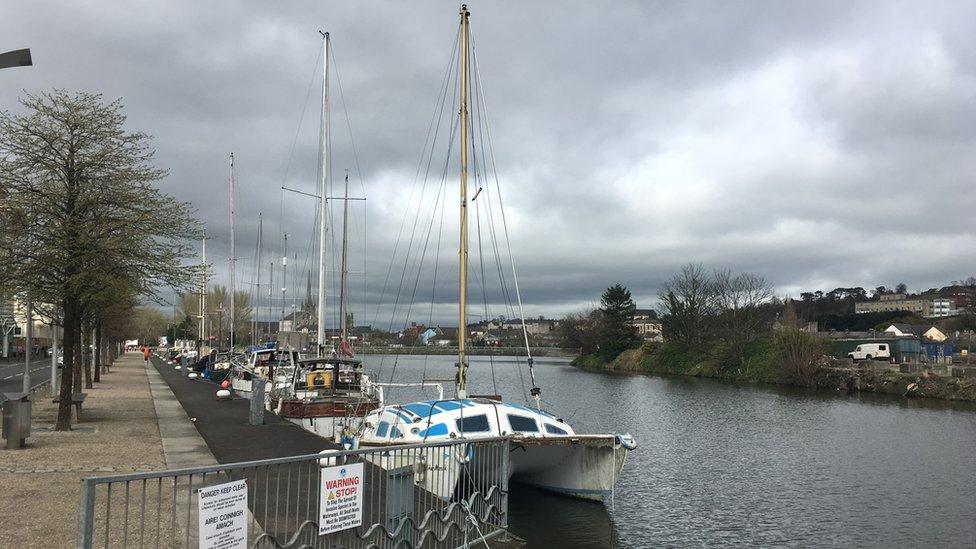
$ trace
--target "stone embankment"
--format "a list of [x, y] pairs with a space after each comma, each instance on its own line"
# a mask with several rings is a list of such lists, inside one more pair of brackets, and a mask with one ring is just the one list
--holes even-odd
[[821, 388], [881, 393], [910, 397], [935, 398], [947, 400], [976, 402], [976, 368], [959, 366], [930, 369], [919, 369], [917, 365], [902, 365], [896, 371], [886, 363], [868, 363], [850, 367], [826, 367], [819, 370], [814, 380], [817, 387]]

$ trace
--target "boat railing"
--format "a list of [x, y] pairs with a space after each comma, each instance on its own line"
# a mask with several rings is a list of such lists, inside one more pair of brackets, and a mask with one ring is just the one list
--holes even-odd
[[377, 396], [381, 406], [385, 404], [384, 391], [384, 387], [396, 388], [417, 387], [422, 388], [433, 387], [437, 389], [438, 393], [437, 400], [444, 400], [444, 389], [442, 383], [432, 382], [400, 383], [386, 383], [370, 382], [371, 386], [376, 388]]

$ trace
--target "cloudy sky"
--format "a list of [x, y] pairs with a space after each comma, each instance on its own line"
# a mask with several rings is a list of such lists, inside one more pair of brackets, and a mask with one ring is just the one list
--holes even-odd
[[[506, 211], [528, 314], [562, 315], [596, 303], [603, 288], [618, 281], [632, 288], [640, 306], [651, 305], [663, 280], [687, 261], [765, 274], [782, 294], [844, 286], [904, 283], [922, 289], [974, 274], [973, 174], [976, 167], [976, 2], [483, 2], [471, 1], [472, 25]], [[131, 127], [154, 134], [158, 164], [171, 170], [163, 190], [194, 205], [215, 239], [207, 249], [224, 283], [228, 252], [227, 154], [237, 155], [238, 254], [241, 284], [252, 281], [258, 211], [265, 215], [265, 257], [283, 253], [281, 233], [288, 231], [291, 272], [307, 272], [314, 234], [315, 200], [280, 191], [282, 185], [314, 191], [317, 148], [319, 30], [330, 30], [359, 165], [354, 161], [342, 106], [333, 104], [335, 181], [349, 168], [353, 194], [367, 194], [367, 204], [353, 203], [350, 237], [357, 321], [374, 319], [374, 303], [394, 300], [380, 295], [403, 214], [428, 219], [432, 210], [410, 206], [418, 164], [457, 27], [457, 5], [447, 2], [6, 2], [0, 22], [0, 50], [31, 47], [35, 67], [0, 71], [0, 107], [15, 110], [22, 90], [85, 89], [124, 99]], [[441, 286], [433, 316], [448, 319], [452, 253], [446, 244], [439, 256]], [[453, 244], [456, 214], [450, 210], [443, 225], [444, 241]], [[422, 297], [414, 297], [418, 321], [430, 312]], [[289, 294], [304, 293], [304, 284], [290, 277]]]

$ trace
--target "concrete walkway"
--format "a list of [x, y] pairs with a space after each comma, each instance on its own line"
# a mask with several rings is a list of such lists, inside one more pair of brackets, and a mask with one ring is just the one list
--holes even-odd
[[85, 389], [87, 395], [81, 420], [70, 433], [52, 431], [58, 408], [43, 391], [36, 394], [33, 406], [33, 429], [27, 448], [19, 450], [0, 449], [0, 517], [4, 518], [0, 532], [0, 547], [69, 547], [75, 544], [77, 508], [82, 477], [210, 464], [215, 461], [177, 401], [153, 368], [147, 368], [139, 353], [129, 353], [119, 358], [93, 389]]
[[155, 410], [167, 469], [172, 469], [214, 465], [217, 461], [179, 402], [161, 376], [150, 363], [146, 368], [150, 390]]

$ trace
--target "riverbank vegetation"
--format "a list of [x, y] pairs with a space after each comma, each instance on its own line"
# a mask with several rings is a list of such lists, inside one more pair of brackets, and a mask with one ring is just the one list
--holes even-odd
[[[637, 312], [630, 292], [618, 283], [604, 291], [599, 309], [569, 317], [561, 325], [564, 346], [577, 348], [580, 352], [574, 363], [584, 369], [706, 377], [749, 383], [773, 383], [835, 390], [862, 391], [953, 400], [976, 401], [976, 378], [965, 378], [925, 371], [898, 372], [869, 362], [852, 366], [848, 361], [829, 358], [830, 341], [800, 328], [796, 301], [780, 301], [774, 296], [770, 283], [759, 275], [722, 270], [709, 272], [699, 265], [689, 264], [669, 278], [659, 297], [660, 310]], [[642, 323], [635, 318], [652, 318], [660, 323], [663, 341], [644, 341], [638, 332]]]
[[642, 342], [631, 319], [636, 308], [628, 290], [619, 284], [609, 287], [602, 297], [600, 309], [570, 317], [561, 325], [566, 345], [580, 349], [581, 355], [575, 362], [581, 367], [711, 377], [753, 382], [787, 383], [807, 386], [812, 385], [827, 352], [827, 342], [811, 334], [800, 331], [792, 305], [775, 299], [772, 286], [764, 277], [750, 273], [735, 273], [729, 270], [707, 271], [700, 265], [689, 263], [667, 281], [659, 297], [660, 311], [652, 313], [660, 319], [664, 342]]

